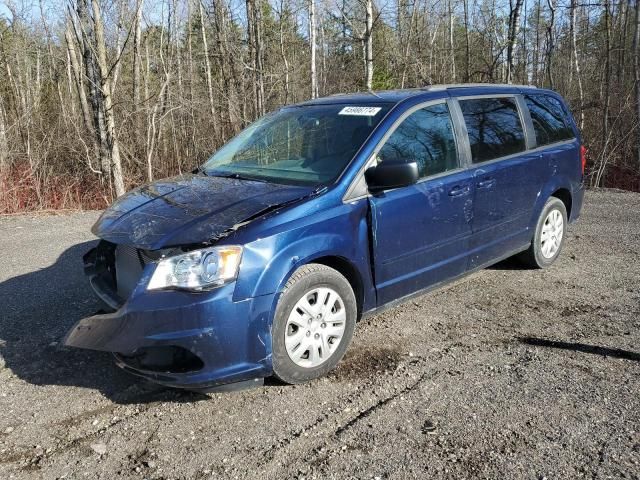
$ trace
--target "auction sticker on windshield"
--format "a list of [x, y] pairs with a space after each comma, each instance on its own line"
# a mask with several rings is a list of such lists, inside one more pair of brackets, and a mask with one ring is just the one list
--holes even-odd
[[379, 107], [351, 106], [347, 106], [342, 109], [339, 113], [339, 115], [346, 115], [367, 116], [374, 116], [382, 109]]

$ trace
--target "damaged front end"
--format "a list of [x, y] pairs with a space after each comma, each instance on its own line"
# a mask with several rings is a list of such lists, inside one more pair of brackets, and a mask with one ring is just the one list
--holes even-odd
[[133, 291], [140, 279], [146, 265], [160, 258], [171, 251], [148, 251], [125, 245], [118, 245], [102, 240], [97, 245], [83, 256], [84, 271], [89, 280], [92, 287], [99, 298], [113, 310], [119, 309]]
[[234, 284], [230, 283], [208, 291], [163, 290], [151, 291], [146, 288], [160, 260], [183, 251], [176, 248], [152, 251], [116, 244], [103, 240], [83, 257], [85, 271], [94, 290], [108, 307], [107, 311], [80, 320], [67, 334], [63, 344], [69, 346], [111, 352], [115, 355], [117, 365], [129, 372], [168, 386], [205, 391], [223, 384], [250, 381], [267, 376], [271, 373], [270, 354], [270, 313], [274, 297], [266, 296], [235, 301], [233, 297]]
[[[81, 320], [67, 334], [64, 343], [69, 346], [115, 353], [118, 365], [128, 371], [165, 385], [200, 390], [234, 382], [252, 381], [271, 374], [271, 317], [275, 301], [275, 294], [236, 298], [234, 292], [242, 254], [242, 245], [221, 245], [258, 220], [276, 214], [282, 209], [319, 193], [316, 189], [193, 175], [185, 175], [136, 189], [121, 197], [103, 214], [92, 229], [101, 240], [96, 247], [84, 256], [84, 268], [93, 289], [110, 310]], [[212, 253], [229, 259], [235, 251], [237, 266], [234, 272], [201, 288], [192, 288], [190, 269], [185, 284], [175, 275], [172, 282], [167, 280], [182, 259], [194, 262]], [[264, 268], [263, 264], [245, 266], [252, 271]], [[222, 250], [231, 251], [227, 258]]]

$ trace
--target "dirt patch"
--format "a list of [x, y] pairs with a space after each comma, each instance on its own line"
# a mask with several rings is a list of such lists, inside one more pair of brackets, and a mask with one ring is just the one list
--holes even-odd
[[338, 366], [330, 375], [331, 380], [347, 380], [360, 379], [395, 371], [403, 356], [399, 349], [395, 348], [377, 347], [368, 347], [360, 346], [348, 350], [343, 360]]
[[602, 310], [602, 307], [598, 305], [586, 304], [577, 304], [564, 307], [559, 314], [566, 317], [589, 314]]

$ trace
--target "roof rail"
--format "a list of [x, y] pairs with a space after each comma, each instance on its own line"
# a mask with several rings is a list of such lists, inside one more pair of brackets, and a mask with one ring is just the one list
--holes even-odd
[[505, 84], [503, 83], [459, 83], [455, 84], [436, 84], [428, 86], [421, 88], [424, 90], [444, 90], [454, 88], [460, 88], [483, 87], [503, 87], [526, 88], [537, 88], [536, 86], [530, 85]]
[[[426, 91], [436, 91], [457, 88], [490, 87], [501, 87], [524, 88], [537, 88], [536, 86], [532, 85], [511, 84], [497, 83], [456, 83], [454, 84], [435, 84], [422, 87], [405, 88], [396, 90], [392, 89], [388, 91], [408, 92], [415, 91], [413, 92]], [[378, 93], [385, 93], [384, 90], [375, 91], [371, 90], [363, 90], [365, 91], [349, 92], [347, 93], [343, 92], [331, 94], [327, 96], [330, 97], [347, 96], [357, 94], [369, 94], [378, 97]]]

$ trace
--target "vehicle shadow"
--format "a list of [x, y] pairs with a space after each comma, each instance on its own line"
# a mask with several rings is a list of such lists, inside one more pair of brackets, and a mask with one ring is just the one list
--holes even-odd
[[635, 361], [640, 361], [640, 354], [630, 351], [621, 349], [602, 347], [580, 343], [575, 343], [560, 341], [556, 341], [532, 337], [519, 337], [518, 341], [527, 345], [544, 347], [568, 350], [598, 355]]
[[161, 387], [121, 371], [114, 363], [110, 353], [62, 347], [60, 343], [67, 331], [80, 319], [94, 313], [103, 306], [93, 293], [83, 273], [82, 257], [96, 242], [85, 242], [73, 246], [63, 252], [51, 266], [10, 278], [0, 283], [0, 360], [19, 378], [34, 385], [59, 385], [95, 389], [116, 403], [146, 403], [160, 401], [190, 402], [209, 398], [205, 395]]
[[516, 258], [514, 257], [510, 257], [486, 268], [489, 270], [526, 270], [529, 268]]

